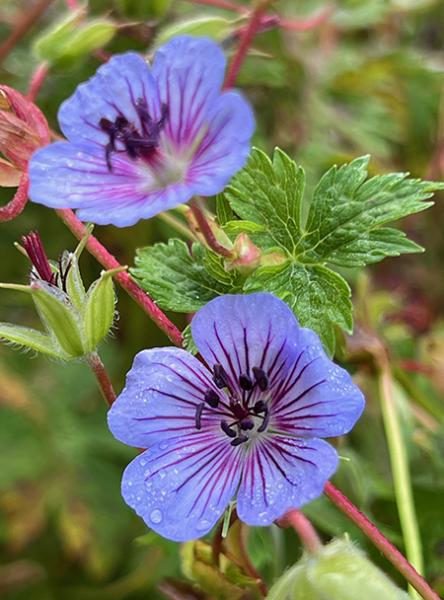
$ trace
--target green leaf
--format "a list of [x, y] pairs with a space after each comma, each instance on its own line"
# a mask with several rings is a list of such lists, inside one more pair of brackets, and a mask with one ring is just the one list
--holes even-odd
[[189, 352], [194, 355], [198, 354], [198, 349], [196, 345], [192, 336], [191, 327], [190, 323], [183, 329], [182, 333], [184, 342], [183, 343], [183, 347]]
[[407, 242], [403, 235], [394, 233], [394, 229], [379, 230], [380, 226], [426, 209], [434, 203], [425, 201], [442, 185], [416, 179], [409, 179], [405, 173], [394, 173], [377, 176], [367, 179], [367, 170], [369, 157], [362, 157], [340, 167], [332, 167], [321, 179], [314, 192], [303, 237], [296, 249], [296, 257], [302, 262], [329, 262], [333, 264], [351, 266], [359, 266], [379, 260], [388, 255], [393, 256], [406, 252], [420, 251], [420, 246]]
[[234, 218], [234, 214], [229, 203], [224, 194], [218, 194], [216, 197], [216, 214], [218, 222], [221, 226], [223, 226]]
[[159, 304], [162, 308], [179, 312], [194, 312], [216, 296], [231, 292], [233, 288], [230, 275], [215, 265], [210, 253], [197, 243], [193, 244], [191, 254], [186, 243], [177, 239], [170, 239], [168, 244], [160, 243], [138, 250], [135, 259], [136, 268], [131, 269], [132, 275], [138, 280], [140, 284]]
[[275, 149], [272, 162], [262, 150], [253, 149], [246, 168], [236, 175], [225, 192], [227, 198], [232, 208], [242, 220], [249, 221], [264, 226], [265, 232], [251, 239], [265, 249], [273, 248], [277, 246], [292, 254], [301, 235], [301, 206], [305, 182], [305, 177], [303, 169], [299, 167], [280, 149]]
[[351, 292], [347, 282], [338, 274], [322, 265], [303, 265], [290, 260], [282, 265], [270, 267], [261, 267], [247, 279], [244, 288], [246, 292], [259, 291], [269, 291], [288, 303], [294, 312], [302, 326], [308, 327], [317, 332], [329, 352], [333, 353], [335, 345], [335, 324], [348, 332], [352, 331], [353, 322], [352, 311], [352, 306], [350, 298]]
[[53, 61], [57, 59], [67, 44], [69, 39], [76, 27], [81, 21], [85, 13], [84, 7], [64, 15], [61, 19], [55, 22], [39, 36], [34, 44], [33, 50], [40, 60], [44, 60]]
[[54, 347], [52, 340], [48, 335], [33, 329], [7, 323], [0, 323], [0, 339], [4, 340], [8, 342], [22, 346], [47, 355], [58, 358], [62, 358], [60, 350]]

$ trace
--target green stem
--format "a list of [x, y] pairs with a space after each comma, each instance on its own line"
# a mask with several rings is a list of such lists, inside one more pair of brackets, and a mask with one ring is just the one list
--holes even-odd
[[174, 216], [168, 212], [164, 212], [157, 215], [159, 219], [163, 220], [166, 223], [186, 238], [192, 241], [196, 241], [196, 237], [187, 227], [187, 226]]
[[[393, 378], [387, 358], [383, 356], [379, 362], [379, 369], [378, 380], [381, 408], [388, 446], [395, 491], [395, 495], [407, 557], [409, 561], [419, 573], [423, 574], [423, 564], [422, 547], [415, 509], [407, 454], [401, 430], [395, 399], [393, 395]], [[416, 591], [409, 585], [409, 593], [414, 598], [418, 598]]]

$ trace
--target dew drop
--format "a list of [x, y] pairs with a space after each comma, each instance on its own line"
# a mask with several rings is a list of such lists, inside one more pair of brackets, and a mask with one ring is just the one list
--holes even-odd
[[160, 479], [164, 479], [166, 477], [167, 473], [165, 470], [166, 469], [161, 469], [158, 474]]
[[158, 524], [162, 522], [163, 516], [162, 511], [158, 509], [154, 509], [150, 514], [150, 519], [154, 524]]
[[211, 524], [210, 523], [208, 520], [204, 519], [203, 519], [197, 523], [196, 528], [199, 531], [204, 531], [209, 529]]

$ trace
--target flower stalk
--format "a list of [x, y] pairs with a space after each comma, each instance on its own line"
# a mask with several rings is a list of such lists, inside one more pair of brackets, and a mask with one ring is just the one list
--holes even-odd
[[396, 569], [425, 600], [440, 600], [439, 596], [430, 586], [426, 581], [400, 552], [379, 530], [356, 506], [330, 482], [327, 482], [324, 489], [325, 494], [335, 506], [341, 510], [366, 536], [391, 563]]
[[0, 222], [6, 222], [14, 219], [21, 214], [27, 204], [28, 198], [29, 181], [28, 176], [25, 172], [21, 177], [18, 187], [13, 198], [9, 203], [2, 207], [0, 207]]
[[195, 218], [200, 230], [200, 231], [209, 247], [218, 254], [226, 258], [232, 258], [232, 252], [224, 246], [220, 244], [216, 238], [206, 217], [203, 211], [200, 207], [197, 200], [193, 199], [190, 205], [192, 213]]
[[292, 509], [285, 514], [283, 518], [278, 521], [278, 524], [282, 527], [292, 527], [298, 535], [304, 547], [309, 553], [314, 554], [318, 552], [322, 547], [322, 542], [316, 531], [310, 521], [300, 510]]
[[115, 400], [116, 396], [111, 380], [101, 359], [97, 352], [92, 352], [87, 358], [88, 363], [95, 376], [102, 395], [109, 406], [111, 406]]
[[[138, 304], [153, 321], [167, 336], [174, 344], [180, 347], [183, 341], [182, 335], [180, 331], [158, 307], [148, 294], [141, 289], [127, 272], [121, 272], [115, 275], [115, 279]], [[122, 267], [117, 260], [94, 236], [90, 235], [87, 240], [86, 245], [87, 250], [91, 253], [106, 270]], [[87, 229], [83, 224], [70, 209], [57, 209], [57, 214], [78, 240], [82, 240], [87, 233]]]

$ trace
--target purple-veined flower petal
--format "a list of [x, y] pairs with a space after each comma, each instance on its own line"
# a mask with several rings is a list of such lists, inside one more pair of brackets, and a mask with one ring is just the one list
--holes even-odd
[[123, 474], [122, 493], [125, 500], [144, 520], [148, 526], [166, 538], [176, 541], [185, 541], [201, 537], [209, 531], [221, 516], [234, 494], [239, 483], [241, 468], [241, 450], [227, 445], [225, 441], [208, 433], [200, 433], [158, 443], [132, 461]]
[[188, 201], [193, 194], [189, 186], [183, 183], [173, 184], [161, 190], [148, 192], [147, 188], [155, 183], [149, 170], [138, 162], [134, 162], [124, 154], [113, 154], [113, 171], [109, 172], [106, 162], [103, 148], [97, 145], [87, 144], [73, 144], [65, 142], [58, 142], [41, 149], [34, 153], [30, 166], [30, 194], [34, 202], [56, 208], [79, 208], [77, 216], [83, 220], [105, 225], [111, 223], [122, 227], [134, 224], [141, 218], [147, 218], [178, 204]]
[[216, 100], [209, 122], [208, 130], [201, 143], [191, 165], [188, 175], [189, 179], [194, 182], [195, 193], [199, 195], [213, 195], [222, 191], [229, 181], [231, 177], [230, 173], [240, 170], [244, 165], [249, 153], [248, 141], [254, 133], [255, 122], [252, 110], [242, 95], [237, 92], [225, 92]]
[[318, 336], [312, 330], [300, 329], [298, 355], [291, 366], [289, 364], [287, 376], [271, 387], [273, 419], [270, 425], [274, 430], [302, 437], [332, 437], [342, 435], [349, 432], [363, 411], [365, 402], [362, 393], [353, 383], [347, 371], [334, 364], [326, 355]]
[[159, 119], [161, 112], [156, 83], [145, 60], [139, 55], [131, 51], [120, 55], [116, 55], [98, 69], [95, 75], [86, 82], [79, 85], [73, 95], [62, 104], [59, 111], [58, 117], [61, 128], [68, 140], [74, 143], [89, 141], [104, 145], [108, 142], [108, 137], [99, 126], [100, 118], [106, 118], [112, 121], [119, 115], [123, 115], [131, 122], [139, 126], [140, 122], [136, 109], [136, 101], [141, 98], [146, 102], [151, 115], [155, 119]]
[[192, 334], [199, 351], [208, 365], [221, 364], [231, 379], [233, 387], [238, 388], [238, 378], [241, 373], [250, 373], [253, 367], [264, 369], [269, 375], [271, 381], [285, 371], [285, 363], [293, 359], [298, 346], [300, 330], [295, 317], [290, 308], [281, 300], [269, 293], [255, 293], [247, 295], [227, 295], [216, 298], [199, 310], [194, 317], [191, 324]]
[[328, 478], [333, 474], [337, 467], [338, 457], [333, 447], [323, 440], [315, 439], [302, 440], [281, 436], [272, 436], [268, 435], [248, 449], [237, 499], [237, 511], [240, 519], [250, 525], [268, 525], [292, 508], [297, 508], [320, 495]]
[[[116, 438], [129, 445], [145, 448], [168, 438], [197, 433], [196, 424], [196, 407], [203, 402], [206, 390], [212, 389], [221, 395], [213, 383], [209, 372], [197, 359], [184, 350], [173, 348], [157, 348], [137, 353], [132, 368], [128, 373], [125, 387], [108, 412], [108, 424], [111, 431]], [[201, 416], [201, 427], [207, 431], [214, 431], [215, 437], [226, 439], [220, 428], [220, 422], [223, 406], [217, 411], [204, 409]]]
[[208, 118], [220, 94], [223, 81], [226, 61], [222, 49], [208, 38], [197, 38], [185, 35], [173, 38], [156, 52], [152, 69], [152, 74], [158, 85], [160, 100], [168, 106], [169, 116], [165, 131], [166, 137], [179, 149], [193, 144], [197, 137], [202, 134], [202, 129], [208, 126]]

